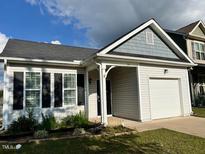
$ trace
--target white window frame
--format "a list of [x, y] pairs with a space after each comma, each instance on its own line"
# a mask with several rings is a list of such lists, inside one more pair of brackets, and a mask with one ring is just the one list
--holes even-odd
[[[146, 31], [146, 44], [154, 45], [154, 35], [152, 31]], [[151, 34], [151, 41], [150, 43], [148, 38], [150, 35], [148, 34]]]
[[[28, 109], [33, 108], [31, 109], [38, 108], [42, 108], [42, 72], [40, 71], [24, 71], [24, 92], [23, 107], [24, 109]], [[40, 73], [40, 89], [27, 89], [26, 86], [26, 73]], [[30, 107], [26, 106], [26, 91], [32, 91], [33, 90], [40, 90], [40, 96], [39, 100], [40, 98], [39, 106], [34, 107]]]
[[[202, 59], [202, 55], [201, 57], [202, 53], [205, 55], [205, 43], [200, 41], [192, 41], [193, 44], [191, 45], [193, 45], [192, 50], [193, 55], [194, 53], [194, 58], [195, 60], [200, 60], [205, 61], [205, 59]], [[204, 45], [204, 51], [198, 50], [195, 49], [194, 44], [196, 43]], [[201, 58], [198, 59], [196, 55], [197, 51], [199, 53], [199, 57]]]
[[[70, 107], [77, 106], [77, 100], [78, 102], [77, 97], [77, 73], [67, 72], [63, 73], [62, 74], [62, 98], [63, 96], [62, 100], [63, 102], [62, 103], [62, 107]], [[75, 90], [75, 104], [65, 104], [64, 99], [64, 91], [66, 90]], [[75, 88], [65, 88], [64, 85], [64, 76], [67, 74], [74, 74], [75, 76], [75, 80], [76, 84], [75, 82]]]

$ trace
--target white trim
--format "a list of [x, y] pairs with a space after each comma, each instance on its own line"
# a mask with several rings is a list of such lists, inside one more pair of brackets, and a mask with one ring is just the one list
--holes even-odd
[[[146, 31], [146, 44], [154, 45], [154, 36], [152, 31]], [[150, 43], [148, 38], [149, 36], [149, 32], [151, 35], [151, 41]]]
[[143, 121], [142, 116], [142, 107], [141, 102], [142, 104], [141, 93], [141, 88], [140, 81], [141, 83], [140, 69], [140, 65], [138, 65], [136, 69], [137, 69], [137, 74], [138, 88], [138, 94], [139, 108], [139, 120]]
[[112, 58], [113, 61], [114, 59], [115, 58], [125, 60], [129, 60], [136, 63], [143, 63], [154, 64], [152, 63], [161, 65], [163, 64], [164, 65], [179, 66], [183, 66], [188, 67], [197, 66], [197, 64], [191, 63], [181, 62], [173, 61], [163, 60], [153, 59], [145, 58], [137, 57], [123, 56], [119, 55], [103, 54], [97, 54], [98, 57], [101, 58], [99, 57], [104, 58]]
[[[77, 103], [78, 100], [77, 89], [77, 73], [70, 73], [64, 72], [66, 73], [62, 73], [62, 107], [72, 107], [77, 106], [78, 101]], [[64, 91], [67, 90], [75, 90], [75, 104], [71, 104], [65, 105], [64, 98]], [[64, 80], [65, 74], [74, 74], [75, 76], [75, 88], [65, 88], [64, 85]]]
[[200, 20], [197, 24], [191, 31], [190, 33], [189, 31], [189, 35], [194, 35], [192, 33], [194, 32], [197, 27], [199, 27], [199, 26], [201, 23], [204, 28], [205, 28], [205, 27], [204, 23]]
[[[23, 72], [24, 76], [24, 82], [23, 80], [24, 84], [24, 85], [23, 89], [24, 87], [23, 92], [23, 109], [33, 108], [31, 109], [38, 108], [42, 108], [42, 72], [38, 71], [25, 71]], [[40, 88], [38, 89], [27, 89], [26, 86], [26, 73], [40, 73]], [[39, 90], [40, 91], [39, 106], [33, 107], [27, 107], [26, 104], [26, 91], [32, 91], [33, 90]]]
[[156, 22], [152, 19], [148, 21], [134, 30], [129, 33], [120, 39], [110, 45], [97, 54], [98, 56], [101, 55], [108, 53], [110, 51], [119, 45], [133, 36], [142, 30], [149, 26], [150, 26], [157, 29], [164, 37], [165, 35], [165, 39], [167, 39], [168, 43], [170, 43], [171, 44], [173, 49], [176, 50], [185, 58], [192, 64], [195, 64], [192, 61], [182, 50], [170, 37]]
[[52, 60], [47, 60], [37, 59], [21, 58], [5, 57], [0, 57], [0, 60], [14, 61], [23, 62], [28, 62], [33, 63], [31, 62], [36, 63], [46, 63], [57, 64], [72, 65], [80, 65], [82, 61], [75, 60], [68, 62], [70, 61], [66, 61]]

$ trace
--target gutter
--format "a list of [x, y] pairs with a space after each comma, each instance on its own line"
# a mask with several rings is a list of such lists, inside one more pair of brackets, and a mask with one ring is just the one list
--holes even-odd
[[97, 54], [97, 55], [99, 59], [110, 60], [122, 60], [122, 61], [139, 63], [150, 64], [154, 65], [155, 64], [162, 65], [179, 66], [188, 67], [192, 67], [197, 66], [197, 64], [184, 62], [179, 62], [164, 60], [153, 59], [145, 58], [137, 57], [121, 56], [117, 55], [101, 54]]

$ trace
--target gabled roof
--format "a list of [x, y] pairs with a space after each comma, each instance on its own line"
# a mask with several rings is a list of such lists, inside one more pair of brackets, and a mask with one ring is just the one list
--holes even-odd
[[69, 46], [61, 45], [57, 45], [48, 43], [44, 43], [28, 41], [15, 39], [9, 39], [3, 51], [0, 55], [0, 57], [8, 57], [17, 58], [36, 59], [47, 60], [66, 61], [83, 60], [89, 57], [98, 51], [97, 49], [84, 48], [80, 47]]
[[106, 54], [122, 44], [137, 34], [141, 31], [150, 26], [161, 38], [175, 53], [183, 59], [187, 60], [189, 63], [193, 64], [192, 60], [185, 54], [182, 50], [171, 38], [159, 25], [154, 19], [151, 19], [146, 22], [142, 24], [126, 34], [119, 38], [118, 39], [107, 46], [101, 49], [97, 55], [101, 55]]
[[199, 20], [195, 22], [181, 28], [175, 31], [183, 33], [188, 34], [197, 26], [200, 21], [201, 20]]
[[176, 31], [176, 32], [180, 32], [186, 34], [187, 35], [191, 35], [189, 34], [193, 35], [192, 34], [197, 27], [202, 27], [201, 31], [202, 30], [205, 34], [205, 26], [203, 22], [204, 21], [199, 20], [195, 22], [188, 25], [177, 30]]

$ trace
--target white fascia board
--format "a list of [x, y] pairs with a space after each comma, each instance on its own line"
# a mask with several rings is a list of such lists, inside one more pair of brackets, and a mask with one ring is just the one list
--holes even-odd
[[73, 65], [77, 66], [81, 64], [81, 61], [75, 61], [75, 60], [70, 62], [64, 61], [50, 60], [34, 59], [21, 58], [5, 57], [0, 57], [0, 60], [7, 60], [9, 63], [9, 61], [13, 62], [26, 63], [30, 62], [31, 63], [35, 63], [39, 64], [37, 63], [42, 64], [42, 63], [49, 64], [54, 64], [69, 65]]
[[204, 23], [200, 20], [197, 24], [192, 30], [193, 31], [189, 32], [189, 35], [194, 35], [192, 34], [197, 27], [199, 27], [199, 26], [201, 23], [204, 28], [205, 28], [205, 27]]
[[126, 35], [112, 44], [107, 47], [98, 53], [103, 54], [105, 54], [110, 51], [117, 46], [127, 40], [131, 37], [136, 34], [142, 30], [147, 27], [154, 22], [156, 22], [152, 19], [148, 21], [142, 25]]
[[183, 51], [171, 38], [158, 24], [154, 21], [154, 23], [153, 23], [156, 28], [162, 33], [162, 36], [163, 34], [168, 41], [169, 41], [169, 46], [170, 44], [173, 45], [177, 50], [177, 52], [178, 50], [180, 54], [181, 53], [191, 64], [195, 64], [194, 63]]
[[133, 62], [138, 63], [157, 64], [160, 65], [179, 66], [188, 67], [198, 66], [196, 65], [198, 64], [182, 62], [173, 61], [163, 60], [153, 59], [145, 58], [137, 57], [123, 56], [119, 55], [103, 54], [97, 54], [97, 55], [99, 59], [104, 59], [105, 61], [105, 59], [113, 61], [118, 60]]
[[133, 36], [142, 30], [149, 26], [153, 27], [159, 31], [164, 37], [167, 41], [172, 46], [185, 58], [191, 63], [194, 64], [193, 62], [182, 50], [170, 37], [156, 22], [152, 19], [148, 21], [134, 30], [123, 37], [107, 47], [98, 53], [101, 54], [105, 54], [107, 53], [119, 45], [127, 40], [131, 37]]

